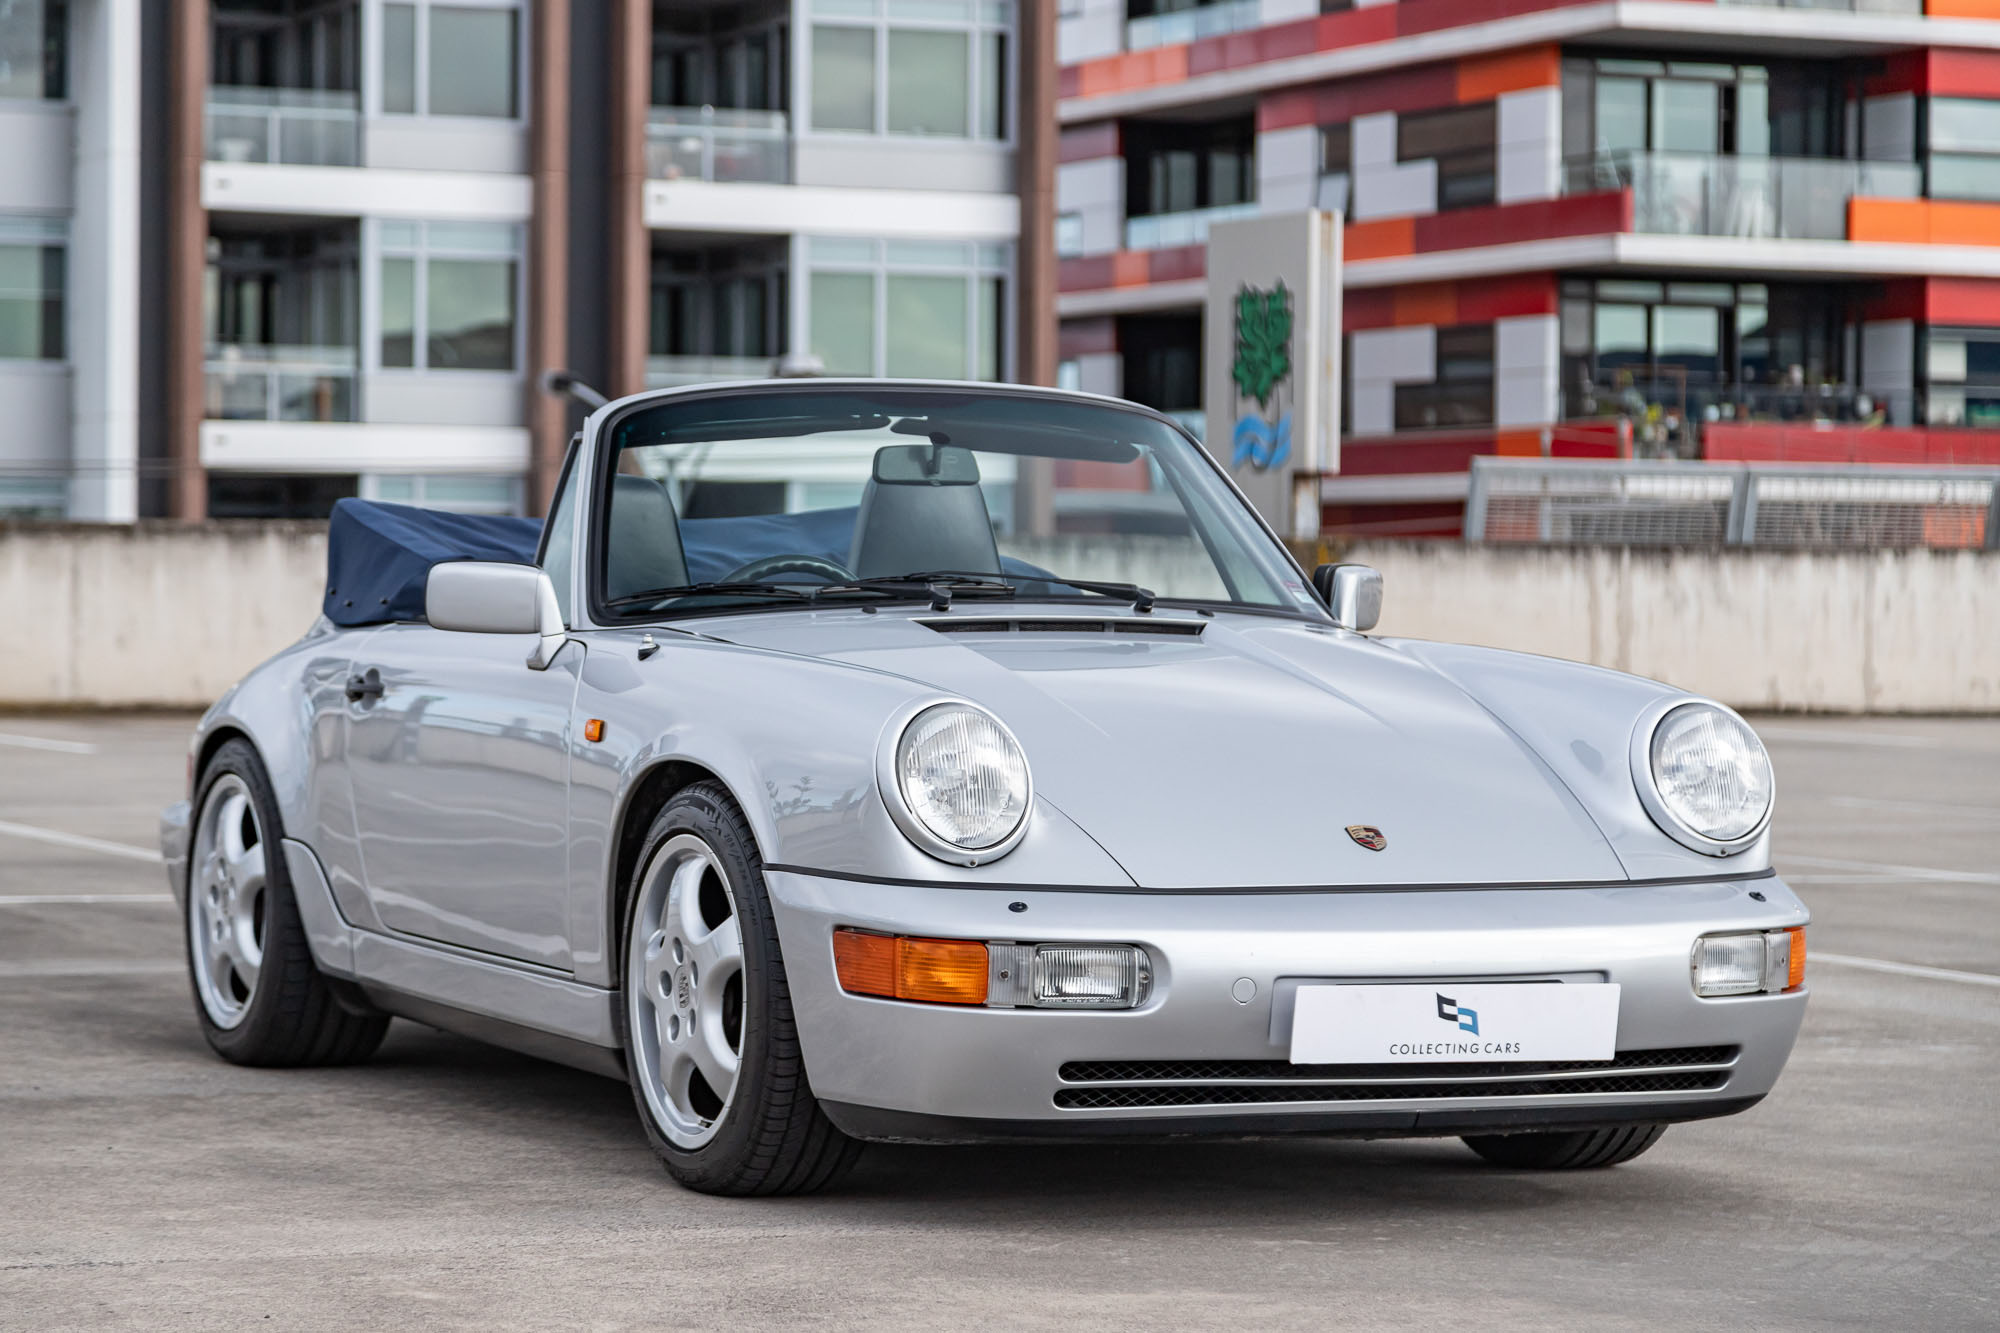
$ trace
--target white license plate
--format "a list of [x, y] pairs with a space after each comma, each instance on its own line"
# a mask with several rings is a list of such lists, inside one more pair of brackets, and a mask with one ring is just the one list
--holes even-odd
[[1290, 1058], [1296, 1064], [1362, 1064], [1457, 1062], [1606, 1060], [1614, 1057], [1620, 988], [1617, 984], [1536, 983], [1303, 985], [1297, 989]]

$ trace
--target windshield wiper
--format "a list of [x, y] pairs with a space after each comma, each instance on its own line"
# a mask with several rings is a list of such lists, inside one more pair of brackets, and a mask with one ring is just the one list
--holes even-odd
[[927, 584], [939, 585], [955, 589], [964, 588], [995, 591], [1004, 588], [1017, 593], [1020, 584], [1047, 583], [1132, 602], [1135, 613], [1150, 613], [1158, 599], [1153, 591], [1131, 583], [1075, 579], [1043, 574], [983, 573], [968, 571], [941, 570], [854, 581], [858, 585], [871, 585], [884, 583]]
[[737, 595], [766, 595], [795, 600], [809, 600], [809, 594], [800, 588], [770, 583], [713, 581], [651, 589], [608, 600], [604, 604], [607, 608], [614, 609], [673, 598], [706, 594]]

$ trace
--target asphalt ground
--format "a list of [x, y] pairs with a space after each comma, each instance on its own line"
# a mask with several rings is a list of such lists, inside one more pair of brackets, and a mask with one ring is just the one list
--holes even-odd
[[1773, 1095], [1745, 1116], [1676, 1127], [1646, 1157], [1614, 1170], [1545, 1176], [1487, 1168], [1455, 1141], [1272, 1141], [1163, 1147], [873, 1149], [838, 1192], [806, 1199], [734, 1202], [676, 1188], [647, 1151], [625, 1086], [399, 1022], [376, 1060], [356, 1069], [296, 1072], [237, 1069], [211, 1055], [198, 1033], [153, 840], [156, 811], [181, 793], [187, 717], [0, 716], [0, 1327], [861, 1327], [2000, 1328], [2000, 812], [2000, 720], [1767, 718], [1760, 724], [1779, 766], [1778, 863], [1813, 908], [1811, 1006], [1795, 1056]]

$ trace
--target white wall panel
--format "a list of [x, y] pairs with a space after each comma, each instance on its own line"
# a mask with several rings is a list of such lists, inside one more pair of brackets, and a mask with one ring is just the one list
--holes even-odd
[[0, 98], [0, 210], [49, 214], [67, 212], [72, 206], [73, 114], [68, 104]]
[[1495, 324], [1495, 421], [1500, 426], [1540, 425], [1556, 421], [1559, 384], [1559, 348], [1558, 317], [1552, 314], [1498, 319]]
[[1351, 337], [1351, 434], [1362, 437], [1391, 433], [1394, 428], [1394, 388], [1399, 383], [1425, 383], [1435, 378], [1436, 327], [1424, 325], [1397, 328], [1356, 331]]
[[1082, 0], [1077, 14], [1059, 18], [1057, 34], [1057, 59], [1060, 64], [1070, 64], [1121, 53], [1124, 44], [1125, 6], [1122, 0]]
[[1257, 199], [1264, 212], [1290, 212], [1312, 207], [1315, 198], [1321, 155], [1319, 129], [1315, 126], [1302, 126], [1262, 133], [1257, 136], [1256, 155], [1258, 176]]
[[1092, 353], [1076, 357], [1079, 368], [1079, 390], [1086, 392], [1114, 396], [1122, 396], [1122, 356], [1117, 353]]
[[1059, 164], [1057, 168], [1057, 208], [1059, 213], [1074, 213], [1080, 217], [1083, 231], [1082, 254], [1108, 253], [1122, 248], [1124, 213], [1125, 165], [1121, 158], [1113, 157]]
[[1504, 94], [1497, 99], [1497, 201], [1503, 203], [1556, 196], [1560, 191], [1560, 158], [1561, 146], [1560, 89], [1546, 86]]

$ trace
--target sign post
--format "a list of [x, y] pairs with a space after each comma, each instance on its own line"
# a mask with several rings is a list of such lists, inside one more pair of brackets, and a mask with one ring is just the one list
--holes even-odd
[[1311, 211], [1212, 223], [1208, 239], [1204, 401], [1207, 405], [1207, 447], [1276, 531], [1289, 538], [1318, 536], [1318, 478], [1323, 473], [1338, 472], [1341, 369], [1341, 216], [1331, 211]]

